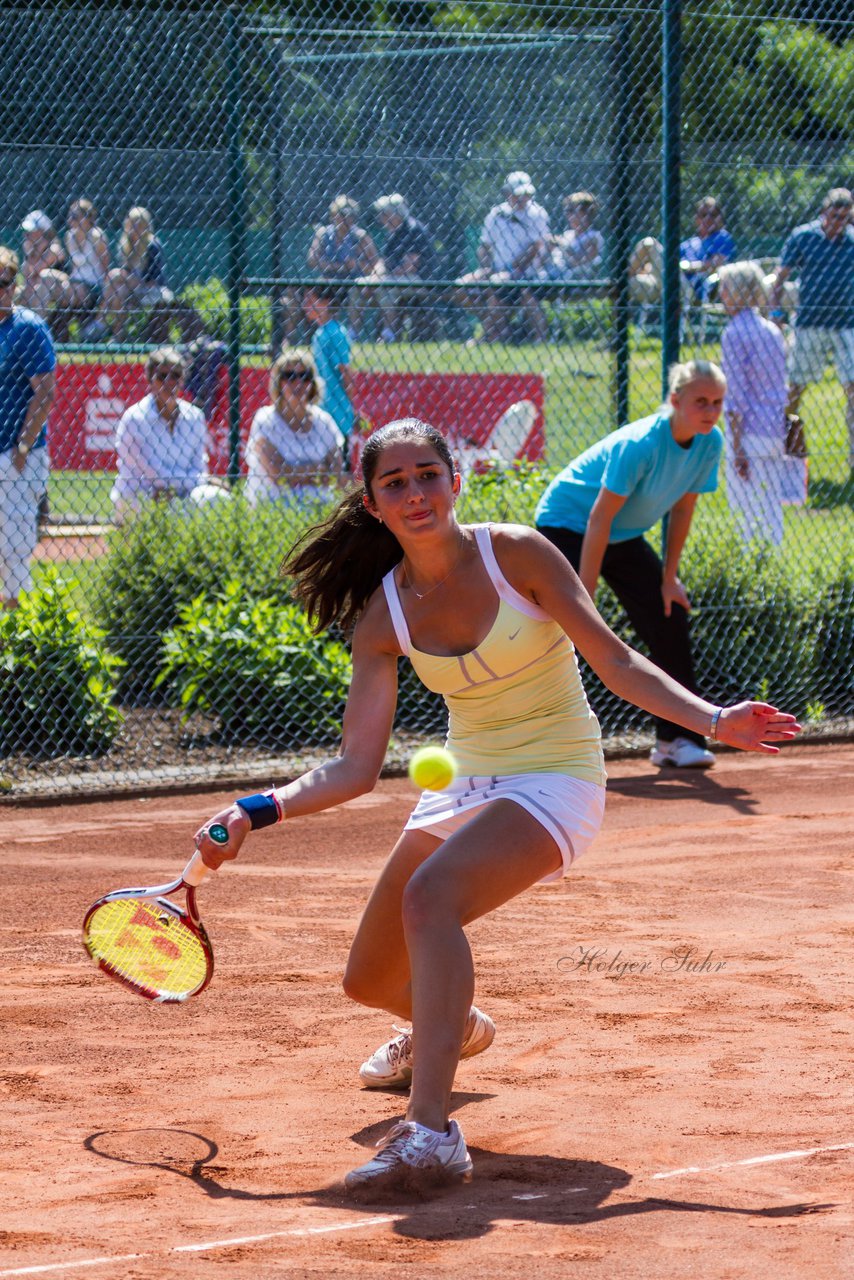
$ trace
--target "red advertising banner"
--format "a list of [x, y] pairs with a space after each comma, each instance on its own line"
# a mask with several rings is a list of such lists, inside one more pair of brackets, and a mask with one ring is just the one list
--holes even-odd
[[[515, 457], [537, 459], [544, 449], [544, 386], [542, 376], [531, 374], [428, 374], [385, 373], [354, 370], [353, 400], [357, 416], [362, 421], [354, 443], [358, 454], [358, 437], [397, 418], [412, 416], [427, 420], [447, 434], [455, 447], [477, 462], [494, 454], [508, 462]], [[53, 470], [115, 470], [115, 431], [123, 410], [146, 395], [147, 385], [143, 363], [115, 362], [61, 364], [57, 372], [57, 393], [49, 424], [49, 451]], [[229, 444], [227, 377], [222, 372], [210, 422], [211, 471], [220, 474], [227, 472]], [[241, 369], [241, 437], [245, 441], [255, 412], [268, 401], [268, 371], [262, 367]]]

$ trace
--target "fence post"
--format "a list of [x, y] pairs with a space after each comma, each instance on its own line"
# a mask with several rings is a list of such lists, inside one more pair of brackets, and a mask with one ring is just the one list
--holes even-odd
[[663, 396], [667, 394], [667, 372], [670, 365], [678, 361], [680, 352], [681, 290], [679, 259], [679, 231], [681, 188], [681, 150], [680, 133], [682, 50], [681, 32], [682, 0], [662, 0], [662, 142], [661, 197], [663, 255], [662, 338], [662, 374]]
[[616, 385], [615, 406], [617, 427], [626, 424], [629, 418], [630, 365], [629, 346], [629, 311], [630, 307], [628, 269], [631, 250], [631, 199], [629, 154], [631, 135], [631, 20], [618, 23], [612, 49], [612, 62], [616, 75], [616, 108], [612, 142], [612, 199], [614, 242], [612, 277], [616, 283], [615, 292], [614, 345], [616, 369]]
[[242, 281], [245, 274], [245, 179], [242, 142], [242, 99], [240, 35], [240, 9], [231, 7], [227, 12], [226, 51], [227, 74], [228, 182], [227, 192], [229, 236], [228, 268], [227, 273], [228, 323], [227, 358], [229, 385], [229, 479], [232, 486], [237, 482], [240, 472], [240, 418], [241, 406], [240, 383], [240, 301]]

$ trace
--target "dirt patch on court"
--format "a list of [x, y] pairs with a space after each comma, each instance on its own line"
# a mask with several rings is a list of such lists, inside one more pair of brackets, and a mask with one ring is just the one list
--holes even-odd
[[359, 1090], [357, 1065], [391, 1030], [385, 1015], [349, 1005], [339, 987], [348, 944], [374, 876], [413, 799], [408, 782], [392, 780], [352, 805], [255, 836], [242, 859], [203, 887], [200, 904], [214, 941], [218, 968], [208, 992], [186, 1006], [152, 1006], [111, 985], [91, 968], [78, 941], [86, 903], [109, 887], [168, 879], [184, 862], [194, 824], [227, 797], [180, 797], [4, 811], [2, 1069], [4, 1185], [0, 1277], [38, 1266], [73, 1274], [168, 1278], [226, 1273], [231, 1277], [397, 1275], [403, 1262], [417, 1275], [565, 1276], [576, 1262], [584, 1278], [842, 1277], [849, 1257], [852, 1133], [843, 1127], [850, 1042], [854, 746], [806, 746], [775, 759], [725, 754], [710, 775], [655, 774], [644, 761], [613, 762], [606, 830], [566, 883], [538, 888], [469, 930], [478, 970], [478, 1001], [495, 1018], [499, 1033], [489, 1053], [461, 1065], [453, 1104], [476, 1163], [474, 1183], [427, 1200], [356, 1206], [338, 1181], [403, 1110], [404, 1097]]

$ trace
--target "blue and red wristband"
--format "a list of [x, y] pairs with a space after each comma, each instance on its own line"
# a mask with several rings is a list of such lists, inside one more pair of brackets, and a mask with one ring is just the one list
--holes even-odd
[[285, 816], [283, 807], [274, 789], [266, 792], [254, 794], [234, 801], [250, 820], [252, 830], [260, 829], [283, 821]]

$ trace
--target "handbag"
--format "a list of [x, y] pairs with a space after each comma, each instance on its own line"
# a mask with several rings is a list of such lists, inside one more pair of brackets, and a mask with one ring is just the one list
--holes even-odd
[[785, 453], [793, 457], [804, 458], [808, 457], [808, 451], [803, 423], [799, 416], [795, 414], [785, 414]]

